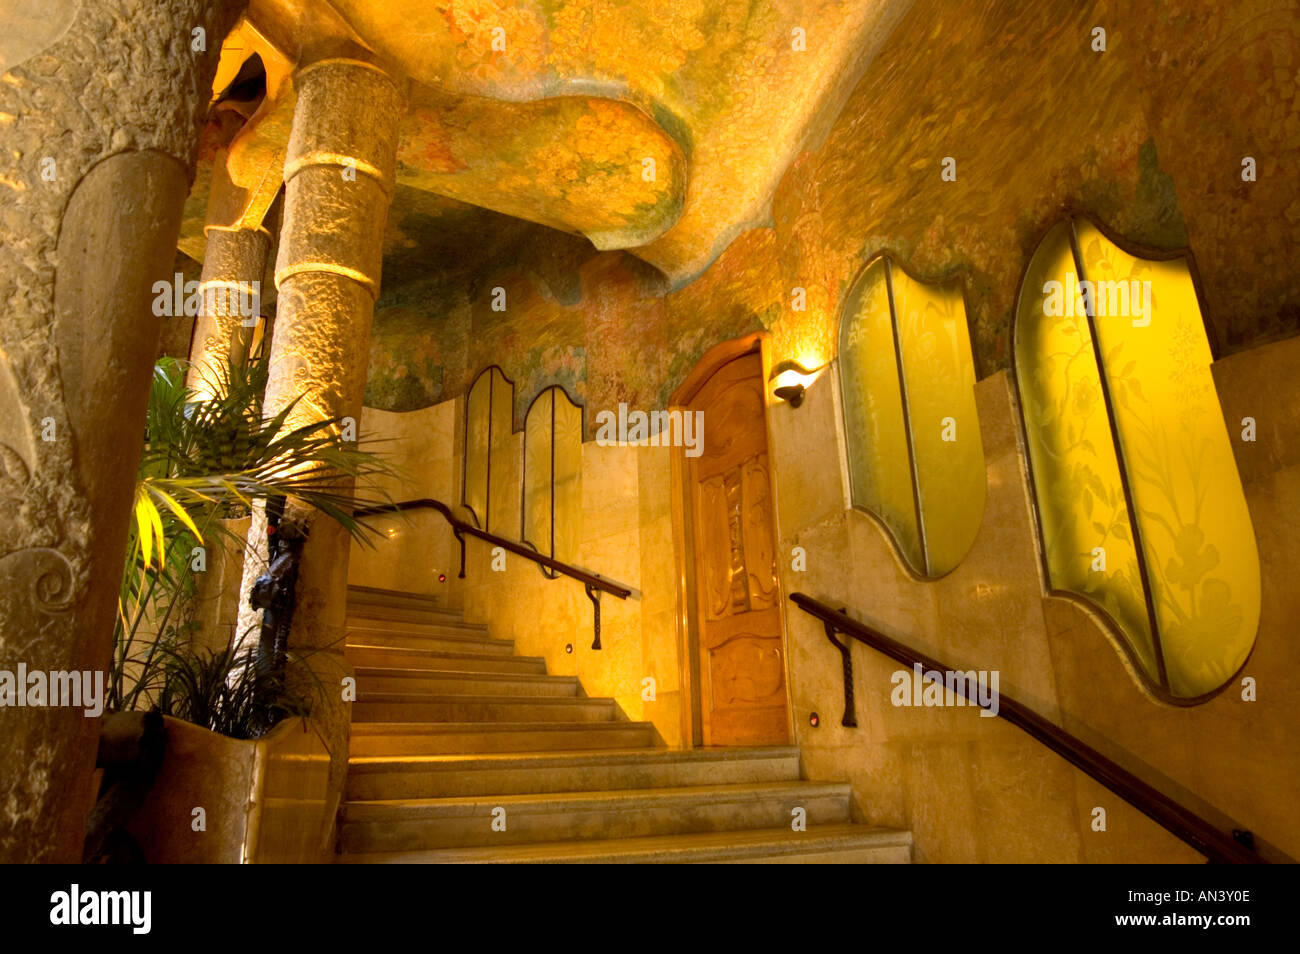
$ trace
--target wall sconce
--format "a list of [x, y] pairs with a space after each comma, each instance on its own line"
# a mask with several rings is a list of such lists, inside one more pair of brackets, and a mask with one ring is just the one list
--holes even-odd
[[797, 408], [801, 405], [808, 386], [817, 378], [823, 369], [808, 370], [794, 360], [785, 360], [774, 366], [769, 378], [769, 383], [774, 383], [773, 394], [776, 398], [786, 401], [792, 408]]

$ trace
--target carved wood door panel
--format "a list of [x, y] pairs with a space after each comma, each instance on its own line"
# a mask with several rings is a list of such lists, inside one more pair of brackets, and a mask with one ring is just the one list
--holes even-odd
[[755, 352], [726, 363], [703, 385], [690, 407], [704, 412], [702, 455], [687, 459], [688, 487], [693, 511], [702, 738], [705, 745], [784, 744], [789, 740], [785, 651], [775, 550], [775, 529], [771, 497], [761, 357]]

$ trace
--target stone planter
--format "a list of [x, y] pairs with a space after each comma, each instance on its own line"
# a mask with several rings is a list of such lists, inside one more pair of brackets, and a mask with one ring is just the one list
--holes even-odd
[[310, 719], [287, 719], [261, 740], [236, 740], [170, 717], [164, 717], [167, 734], [166, 755], [155, 781], [129, 828], [150, 863], [277, 863], [328, 861], [333, 851], [333, 816], [336, 806], [328, 805], [326, 796], [331, 758]]

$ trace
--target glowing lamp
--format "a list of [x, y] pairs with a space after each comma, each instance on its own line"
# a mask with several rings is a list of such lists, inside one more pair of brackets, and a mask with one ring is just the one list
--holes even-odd
[[798, 408], [801, 404], [807, 389], [821, 372], [820, 368], [810, 371], [794, 360], [785, 360], [776, 365], [772, 370], [769, 380], [773, 385], [773, 396], [786, 402], [793, 408]]

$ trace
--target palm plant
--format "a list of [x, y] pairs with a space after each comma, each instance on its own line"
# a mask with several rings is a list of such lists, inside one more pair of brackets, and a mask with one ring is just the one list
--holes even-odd
[[[342, 525], [356, 539], [368, 544], [374, 531], [352, 515], [354, 509], [377, 501], [357, 496], [365, 488], [387, 501], [374, 479], [395, 474], [395, 468], [359, 443], [342, 440], [337, 417], [294, 427], [288, 421], [300, 397], [270, 417], [264, 416], [262, 398], [267, 376], [264, 360], [227, 364], [201, 395], [184, 386], [185, 365], [173, 359], [163, 359], [155, 367], [121, 589], [109, 697], [109, 708], [125, 710], [178, 699], [178, 691], [168, 687], [187, 672], [227, 667], [227, 673], [245, 669], [248, 662], [232, 649], [205, 659], [189, 651], [195, 570], [191, 556], [194, 546], [245, 546], [222, 521], [250, 514], [254, 504], [294, 498]], [[140, 638], [152, 629], [153, 639]]]
[[163, 659], [155, 705], [162, 712], [236, 739], [255, 738], [270, 730], [283, 718], [308, 714], [311, 708], [311, 697], [295, 688], [309, 678], [308, 689], [319, 691], [319, 679], [298, 653], [291, 653], [282, 665], [273, 665], [255, 649], [240, 650], [232, 644], [221, 649], [198, 651], [163, 646], [160, 651]]

